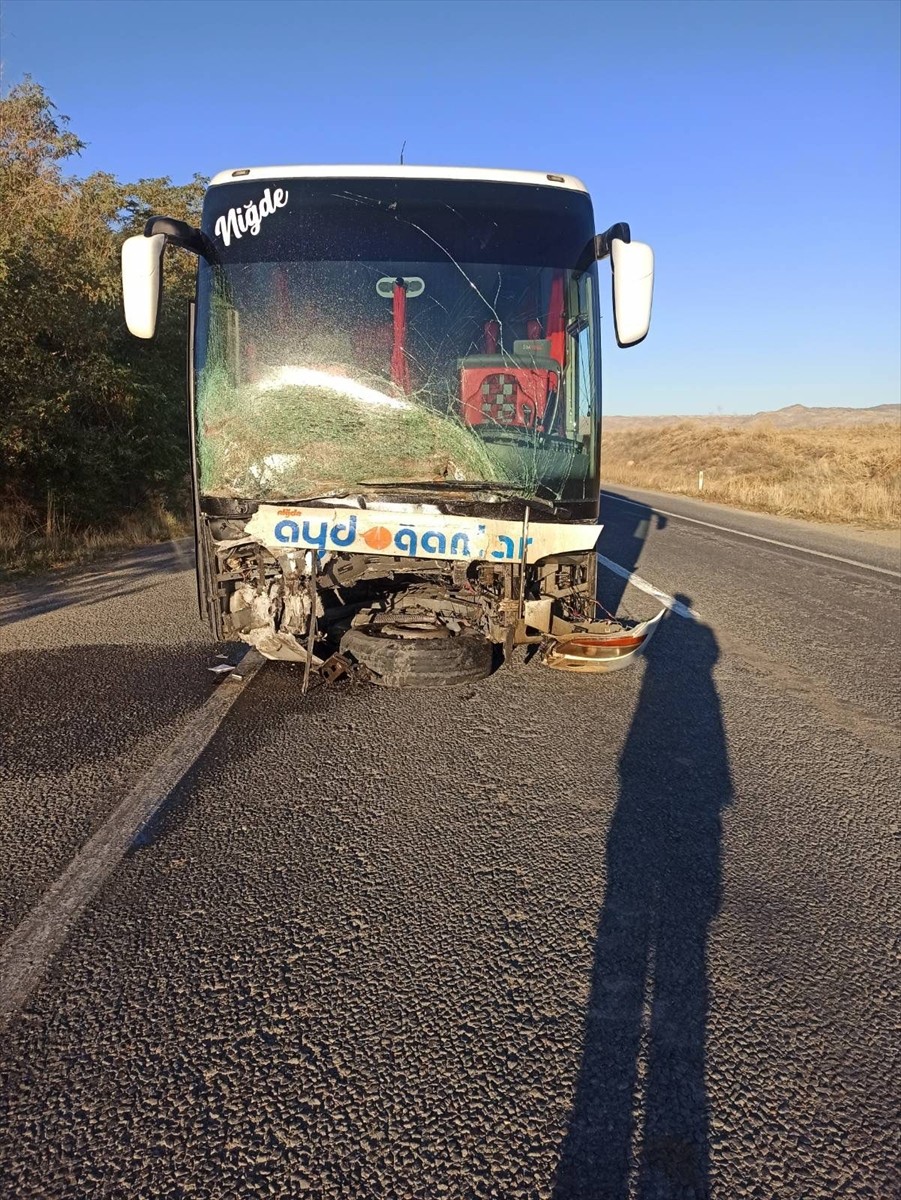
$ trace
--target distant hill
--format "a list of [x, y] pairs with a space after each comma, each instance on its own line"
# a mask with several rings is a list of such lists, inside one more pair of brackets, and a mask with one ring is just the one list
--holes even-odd
[[686, 421], [729, 426], [764, 425], [780, 428], [810, 429], [839, 426], [901, 423], [901, 404], [884, 404], [863, 408], [841, 407], [814, 407], [797, 404], [775, 410], [748, 414], [666, 415], [652, 416], [604, 415], [604, 424], [607, 429], [669, 425]]

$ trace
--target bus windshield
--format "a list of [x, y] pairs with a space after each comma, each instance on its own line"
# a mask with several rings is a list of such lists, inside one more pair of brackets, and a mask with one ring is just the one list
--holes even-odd
[[583, 192], [522, 184], [422, 179], [290, 179], [234, 182], [209, 189], [202, 226], [213, 249], [199, 269], [196, 353], [197, 434], [202, 494], [208, 496], [295, 501], [327, 491], [362, 489], [373, 483], [493, 483], [523, 495], [574, 501], [597, 497], [598, 382], [596, 270], [583, 262], [594, 233], [590, 200]]

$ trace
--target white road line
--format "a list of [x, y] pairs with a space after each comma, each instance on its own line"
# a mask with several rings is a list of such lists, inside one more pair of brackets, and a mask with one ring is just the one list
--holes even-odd
[[635, 573], [629, 570], [600, 554], [596, 554], [598, 562], [613, 573], [629, 581], [632, 585], [657, 599], [675, 614], [684, 618], [692, 620], [701, 620], [699, 614], [695, 611], [654, 586]]
[[622, 503], [673, 518], [731, 534], [833, 561], [896, 578], [901, 579], [901, 572], [793, 544], [727, 527], [658, 508], [650, 504], [643, 504], [612, 493], [602, 493], [615, 503]]
[[224, 717], [266, 660], [253, 649], [242, 658], [239, 668], [240, 678], [225, 679], [161, 756], [143, 776], [10, 936], [0, 951], [0, 1030], [17, 1015], [43, 976], [51, 961], [66, 941], [70, 929], [169, 794], [208, 745]]

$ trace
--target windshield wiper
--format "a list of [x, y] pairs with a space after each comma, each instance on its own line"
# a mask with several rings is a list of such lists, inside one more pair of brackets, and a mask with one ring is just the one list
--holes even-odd
[[292, 504], [301, 504], [316, 500], [320, 500], [336, 498], [345, 498], [355, 493], [345, 489], [322, 492], [317, 492], [309, 495], [305, 495], [293, 500], [279, 501], [279, 503]]
[[521, 500], [526, 503], [552, 509], [556, 508], [558, 499], [551, 490], [541, 485], [537, 485], [550, 495], [550, 500], [542, 497], [527, 495], [522, 488], [514, 484], [479, 481], [433, 480], [421, 481], [411, 480], [409, 481], [368, 481], [360, 486], [375, 489], [401, 489], [423, 491], [437, 491], [450, 492], [457, 491], [475, 493], [496, 493], [510, 496]]

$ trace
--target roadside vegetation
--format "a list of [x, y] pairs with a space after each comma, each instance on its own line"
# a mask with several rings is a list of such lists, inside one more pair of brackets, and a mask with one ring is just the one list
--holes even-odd
[[119, 254], [123, 238], [142, 230], [147, 217], [159, 212], [197, 223], [205, 182], [198, 177], [181, 187], [164, 178], [122, 182], [104, 172], [82, 177], [67, 173], [85, 147], [39, 85], [27, 78], [0, 98], [0, 529], [0, 570], [51, 565], [182, 532], [187, 508], [187, 453], [184, 408], [184, 331], [186, 303], [193, 290], [191, 265], [185, 256], [171, 255], [166, 266], [167, 298], [155, 344], [141, 344], [127, 335], [120, 305]]
[[[898, 422], [807, 428], [781, 428], [763, 421], [739, 425], [691, 421], [611, 423], [603, 431], [602, 473], [603, 483], [688, 495], [725, 504], [787, 516], [884, 528], [901, 525], [901, 426]], [[699, 488], [699, 473], [703, 471], [703, 486]]]

